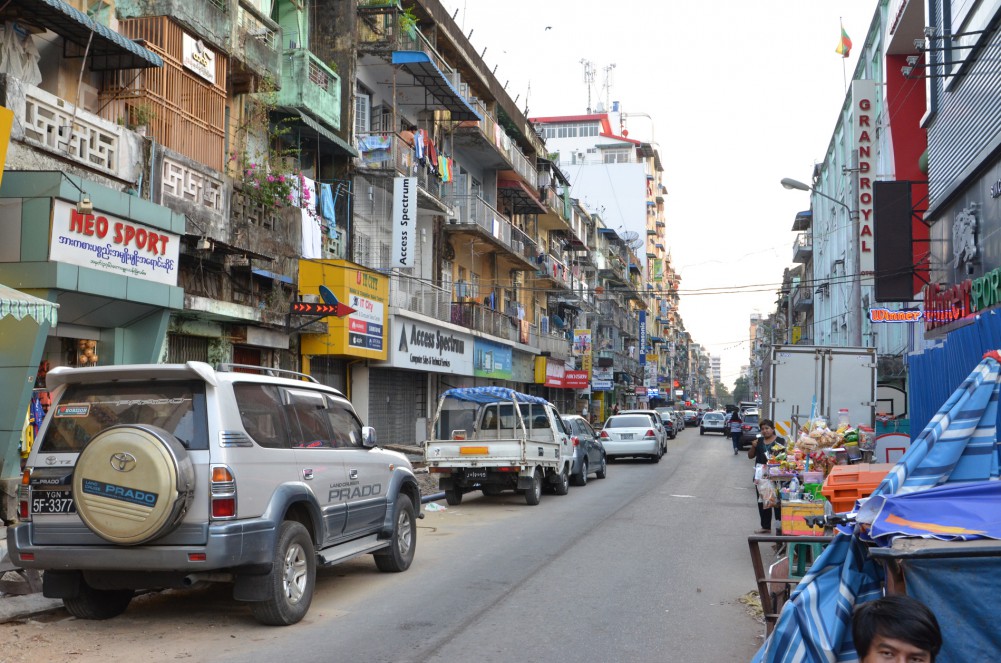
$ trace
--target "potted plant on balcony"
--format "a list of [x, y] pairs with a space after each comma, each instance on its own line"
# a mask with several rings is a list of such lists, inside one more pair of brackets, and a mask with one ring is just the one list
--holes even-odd
[[399, 24], [402, 32], [411, 39], [416, 39], [417, 18], [414, 13], [413, 6], [403, 8], [399, 16]]
[[147, 103], [142, 103], [132, 107], [131, 112], [132, 124], [132, 128], [139, 136], [146, 136], [147, 132], [148, 124], [157, 117], [155, 111], [151, 105]]

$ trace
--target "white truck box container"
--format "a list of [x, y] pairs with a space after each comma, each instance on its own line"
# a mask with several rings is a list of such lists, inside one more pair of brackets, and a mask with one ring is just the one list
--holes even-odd
[[876, 349], [865, 347], [833, 347], [798, 345], [773, 345], [767, 359], [768, 401], [765, 407], [768, 417], [775, 421], [778, 434], [787, 438], [795, 433], [792, 429], [792, 418], [798, 415], [799, 425], [806, 425], [811, 414], [825, 417], [832, 426], [836, 426], [840, 409], [847, 408], [851, 425], [874, 426], [877, 382]]

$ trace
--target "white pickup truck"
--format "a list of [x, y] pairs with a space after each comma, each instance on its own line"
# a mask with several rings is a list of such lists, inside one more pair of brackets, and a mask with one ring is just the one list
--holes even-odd
[[451, 388], [441, 396], [433, 426], [433, 438], [425, 442], [425, 461], [430, 472], [439, 474], [439, 485], [444, 491], [448, 505], [459, 505], [465, 492], [480, 490], [487, 495], [495, 495], [507, 489], [523, 491], [528, 505], [539, 504], [544, 486], [549, 486], [558, 496], [568, 493], [574, 447], [570, 432], [553, 405], [544, 399], [499, 387]]

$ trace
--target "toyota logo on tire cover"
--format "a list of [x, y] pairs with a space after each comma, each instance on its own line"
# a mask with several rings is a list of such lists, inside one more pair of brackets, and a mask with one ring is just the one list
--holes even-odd
[[126, 452], [119, 452], [112, 455], [110, 459], [110, 463], [113, 469], [120, 472], [128, 472], [133, 470], [136, 465], [136, 459], [133, 455]]

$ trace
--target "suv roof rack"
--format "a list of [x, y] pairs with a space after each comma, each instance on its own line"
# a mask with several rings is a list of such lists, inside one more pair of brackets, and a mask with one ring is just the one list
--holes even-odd
[[273, 377], [286, 377], [294, 379], [306, 380], [317, 384], [321, 384], [313, 376], [299, 372], [282, 369], [252, 365], [229, 363], [221, 363], [217, 365], [216, 370], [220, 372], [236, 372], [237, 369], [248, 372], [255, 372]]

